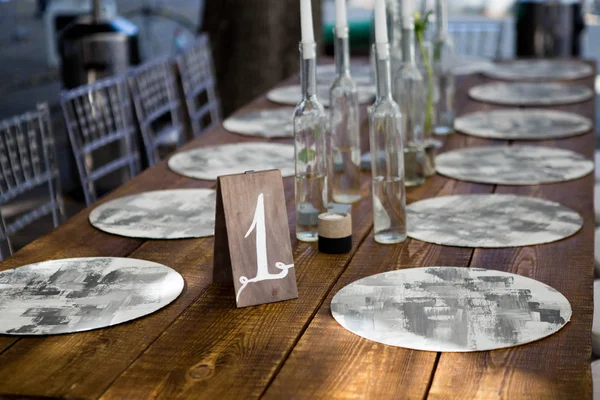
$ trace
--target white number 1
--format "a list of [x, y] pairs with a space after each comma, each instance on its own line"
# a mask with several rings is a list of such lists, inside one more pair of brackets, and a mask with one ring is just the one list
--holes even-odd
[[266, 236], [265, 222], [264, 199], [263, 193], [260, 193], [257, 199], [256, 207], [252, 223], [244, 237], [247, 238], [254, 231], [256, 232], [255, 243], [256, 241], [257, 272], [255, 278], [249, 279], [245, 276], [241, 276], [239, 280], [242, 285], [239, 289], [236, 296], [236, 301], [239, 301], [240, 294], [247, 285], [252, 282], [257, 282], [266, 280], [281, 279], [285, 278], [288, 274], [288, 270], [294, 267], [294, 264], [285, 264], [281, 262], [276, 262], [274, 266], [282, 271], [276, 274], [269, 273], [268, 268]]

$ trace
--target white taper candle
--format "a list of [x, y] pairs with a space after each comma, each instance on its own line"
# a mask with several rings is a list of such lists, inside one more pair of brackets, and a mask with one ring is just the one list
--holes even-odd
[[384, 59], [389, 57], [389, 50], [386, 51], [388, 42], [387, 30], [387, 26], [385, 4], [385, 0], [375, 0], [375, 40], [378, 52], [379, 59]]
[[301, 43], [308, 45], [303, 47], [303, 55], [304, 59], [315, 58], [316, 55], [314, 51], [312, 46], [307, 46], [315, 43], [314, 38], [313, 24], [312, 17], [312, 13], [311, 0], [300, 0], [301, 22]]
[[348, 25], [347, 23], [347, 19], [346, 0], [335, 0], [336, 17], [336, 21], [335, 25], [336, 29], [336, 37], [347, 37], [347, 31], [346, 29]]
[[410, 25], [414, 24], [414, 15], [413, 17], [414, 9], [414, 3], [413, 5], [414, 0], [402, 0], [402, 16], [403, 24], [405, 28], [409, 28], [409, 24]]

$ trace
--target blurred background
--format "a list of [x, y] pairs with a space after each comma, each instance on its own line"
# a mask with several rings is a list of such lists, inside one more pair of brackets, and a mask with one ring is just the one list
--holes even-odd
[[[32, 108], [36, 102], [44, 101], [57, 104], [61, 87], [59, 70], [60, 56], [57, 47], [58, 32], [71, 22], [76, 16], [89, 13], [92, 7], [92, 0], [0, 0], [0, 118], [20, 113]], [[233, 14], [239, 11], [234, 7], [223, 12], [215, 3], [231, 6], [234, 0], [104, 0], [102, 4], [108, 17], [121, 15], [141, 28], [140, 38], [144, 39], [144, 30], [151, 32], [155, 43], [152, 53], [171, 53], [176, 46], [183, 47], [191, 40], [193, 33], [205, 29], [204, 18], [207, 23], [212, 41], [216, 40], [215, 29], [222, 29], [224, 13]], [[515, 0], [448, 0], [450, 22], [496, 21], [503, 26], [497, 55], [502, 58], [515, 57]], [[348, 8], [353, 54], [366, 54], [371, 38], [373, 0], [348, 0]], [[582, 0], [580, 3], [586, 26], [580, 37], [581, 55], [585, 58], [600, 58], [600, 0]], [[332, 54], [332, 28], [335, 20], [334, 0], [322, 0], [320, 4], [322, 51]], [[241, 4], [268, 5], [269, 1], [237, 1]], [[295, 18], [299, 16], [288, 8], [287, 12]], [[232, 108], [249, 100], [240, 99]], [[142, 42], [141, 52], [148, 51]], [[219, 57], [217, 53], [216, 61], [219, 72]], [[297, 2], [287, 1], [289, 7]], [[225, 115], [230, 107], [225, 104]], [[292, 38], [295, 44], [298, 38]]]

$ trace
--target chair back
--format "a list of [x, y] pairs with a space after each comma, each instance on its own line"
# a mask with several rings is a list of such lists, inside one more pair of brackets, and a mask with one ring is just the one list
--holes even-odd
[[188, 112], [192, 125], [192, 130], [195, 138], [220, 122], [220, 103], [216, 91], [216, 84], [212, 57], [209, 39], [206, 34], [202, 34], [188, 49], [177, 57], [177, 62]]
[[148, 165], [154, 165], [160, 158], [160, 148], [166, 148], [173, 149], [181, 146], [185, 142], [184, 129], [181, 118], [180, 102], [176, 90], [176, 82], [173, 63], [167, 58], [162, 58], [134, 68], [130, 71], [128, 82], [147, 155]]
[[456, 55], [461, 56], [473, 56], [491, 59], [500, 58], [501, 54], [504, 22], [502, 20], [494, 21], [478, 21], [463, 21], [465, 22], [452, 21], [449, 23], [448, 30], [454, 41]]
[[12, 247], [10, 241], [10, 236], [37, 220], [52, 213], [54, 227], [58, 226], [64, 218], [64, 210], [60, 184], [60, 179], [51, 127], [50, 115], [47, 104], [39, 104], [36, 111], [26, 113], [0, 122], [0, 208], [5, 206], [17, 198], [43, 185], [47, 185], [49, 194], [48, 201], [44, 201], [23, 213], [10, 223], [1, 215], [2, 219], [0, 225], [0, 260], [12, 254]]
[[[61, 104], [87, 205], [92, 204], [98, 198], [96, 185], [97, 181], [116, 171], [121, 171], [129, 179], [136, 175], [140, 169], [140, 158], [135, 136], [136, 131], [131, 112], [130, 101], [124, 77], [111, 77], [64, 92], [61, 97]], [[97, 151], [108, 145], [119, 146], [118, 151], [111, 151], [109, 158], [105, 149], [102, 158]]]

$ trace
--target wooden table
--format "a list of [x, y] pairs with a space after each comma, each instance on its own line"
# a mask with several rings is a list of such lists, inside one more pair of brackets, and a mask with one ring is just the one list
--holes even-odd
[[[206, 398], [210, 399], [263, 397], [277, 399], [299, 398], [448, 399], [498, 398], [591, 399], [591, 347], [594, 215], [593, 210], [593, 175], [561, 184], [517, 187], [472, 184], [434, 175], [424, 186], [408, 190], [408, 201], [444, 195], [464, 193], [514, 193], [558, 201], [579, 212], [586, 221], [581, 231], [572, 237], [552, 244], [508, 249], [473, 249], [438, 246], [410, 239], [400, 245], [378, 245], [373, 240], [369, 173], [363, 175], [363, 201], [354, 207], [354, 251], [344, 255], [319, 254], [316, 244], [301, 243], [292, 238], [299, 296], [296, 300], [236, 310], [233, 288], [211, 284], [213, 257], [213, 238], [181, 240], [140, 240], [110, 235], [93, 228], [88, 222], [88, 208], [48, 235], [26, 247], [0, 265], [0, 270], [49, 259], [89, 256], [127, 256], [163, 263], [182, 273], [187, 284], [181, 296], [168, 307], [148, 317], [106, 329], [76, 334], [45, 337], [0, 336], [0, 398], [82, 398], [87, 399]], [[539, 280], [561, 291], [571, 302], [574, 317], [564, 329], [544, 340], [504, 350], [468, 353], [439, 353], [408, 350], [371, 342], [346, 331], [333, 320], [329, 307], [332, 296], [345, 285], [364, 276], [394, 269], [438, 265], [481, 267], [512, 272]], [[144, 191], [171, 188], [214, 187], [214, 182], [192, 180], [170, 172], [163, 161], [99, 202]], [[595, 134], [589, 133], [569, 139], [526, 143], [572, 149], [593, 159]], [[488, 81], [480, 76], [470, 76], [459, 81], [457, 96], [458, 114], [497, 107], [468, 100], [466, 93], [470, 86]], [[214, 144], [256, 140], [226, 132], [221, 126], [188, 144], [187, 148]], [[453, 134], [446, 141], [445, 150], [468, 146], [506, 143]], [[290, 227], [294, 231], [293, 177], [284, 180]], [[594, 118], [594, 100], [558, 108]], [[262, 96], [241, 110], [275, 107]], [[367, 146], [367, 126], [363, 109], [363, 147]], [[593, 89], [593, 78], [580, 81]]]

